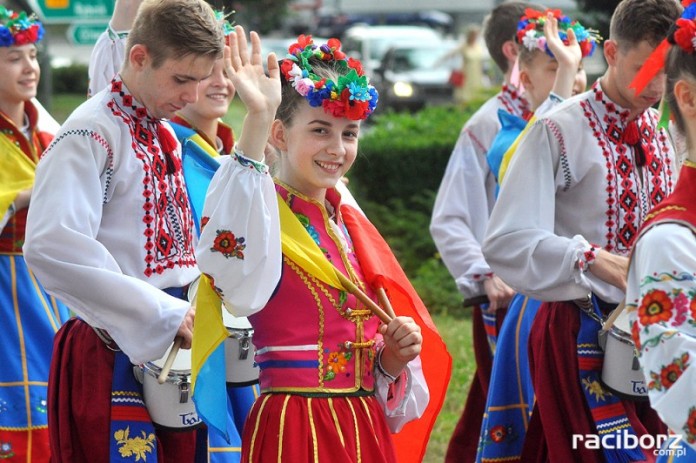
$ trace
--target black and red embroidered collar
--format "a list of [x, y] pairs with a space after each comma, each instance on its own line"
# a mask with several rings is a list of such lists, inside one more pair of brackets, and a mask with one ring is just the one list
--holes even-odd
[[506, 111], [511, 114], [527, 120], [531, 119], [532, 112], [529, 107], [529, 103], [515, 86], [508, 84], [504, 84], [501, 89], [498, 99]]

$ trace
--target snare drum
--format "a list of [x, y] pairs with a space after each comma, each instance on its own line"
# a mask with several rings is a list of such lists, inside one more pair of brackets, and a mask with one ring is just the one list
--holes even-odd
[[229, 385], [234, 386], [245, 386], [257, 384], [259, 380], [259, 368], [255, 361], [255, 350], [252, 341], [254, 331], [247, 317], [236, 317], [231, 314], [223, 307], [222, 312], [223, 323], [227, 328], [229, 335], [225, 342], [226, 374], [226, 380]]
[[638, 354], [631, 336], [628, 312], [624, 309], [608, 331], [600, 330], [599, 335], [599, 342], [604, 351], [604, 358], [601, 378], [603, 385], [620, 397], [635, 400], [648, 400], [648, 391], [643, 372], [638, 359]]
[[165, 382], [160, 384], [158, 379], [170, 350], [171, 346], [162, 358], [136, 367], [136, 377], [143, 383], [143, 397], [153, 423], [163, 428], [179, 430], [188, 430], [199, 426], [202, 422], [196, 411], [191, 395], [191, 349], [179, 349]]

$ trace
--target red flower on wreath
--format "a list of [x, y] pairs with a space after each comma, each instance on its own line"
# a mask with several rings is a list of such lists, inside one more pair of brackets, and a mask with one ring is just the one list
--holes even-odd
[[508, 433], [506, 427], [502, 425], [499, 425], [494, 427], [489, 431], [489, 435], [492, 441], [496, 443], [502, 442], [506, 437]]
[[218, 230], [213, 246], [211, 250], [215, 252], [219, 252], [227, 258], [235, 257], [241, 260], [244, 260], [245, 239], [242, 237], [237, 238], [230, 230]]
[[663, 321], [667, 321], [671, 318], [672, 314], [673, 303], [666, 292], [659, 290], [653, 290], [645, 295], [638, 310], [638, 316], [642, 325], [649, 325]]
[[694, 49], [694, 40], [696, 37], [696, 23], [689, 19], [679, 18], [676, 23], [677, 28], [674, 34], [674, 42], [687, 53], [693, 53]]

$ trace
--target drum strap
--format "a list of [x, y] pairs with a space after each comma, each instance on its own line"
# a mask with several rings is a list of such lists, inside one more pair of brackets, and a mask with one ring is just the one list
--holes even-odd
[[114, 368], [112, 383], [111, 405], [110, 454], [110, 462], [157, 461], [157, 443], [154, 426], [143, 400], [140, 387], [133, 373], [133, 366], [127, 356], [120, 351], [115, 353]]
[[[598, 343], [598, 332], [601, 328], [601, 324], [597, 321], [602, 315], [595, 297], [592, 297], [593, 315], [589, 314], [583, 310], [579, 310], [580, 316], [580, 327], [577, 337], [577, 345], [579, 378], [580, 384], [591, 412], [598, 434], [601, 438], [613, 434], [617, 437], [612, 442], [622, 442], [624, 433], [635, 437], [635, 433], [627, 417], [624, 406], [620, 399], [604, 388], [600, 381], [603, 359], [603, 352]], [[645, 456], [640, 448], [630, 449], [617, 448], [613, 449], [602, 447], [607, 463], [614, 463], [645, 460]]]

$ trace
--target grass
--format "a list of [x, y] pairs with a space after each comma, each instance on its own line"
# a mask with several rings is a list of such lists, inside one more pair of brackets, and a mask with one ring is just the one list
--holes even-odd
[[462, 309], [458, 312], [447, 314], [434, 314], [433, 319], [453, 358], [453, 367], [451, 379], [443, 407], [437, 419], [425, 454], [424, 463], [439, 463], [443, 461], [451, 435], [460, 416], [468, 393], [470, 382], [475, 370], [475, 364], [472, 347], [471, 309]]
[[[472, 347], [471, 326], [471, 314], [470, 309], [458, 309], [457, 311], [433, 314], [433, 319], [447, 345], [453, 360], [453, 367], [452, 376], [443, 407], [436, 421], [424, 459], [424, 463], [438, 463], [443, 462], [449, 440], [462, 411], [469, 388], [470, 382], [475, 370], [475, 364]], [[50, 112], [59, 123], [63, 123], [71, 111], [87, 98], [83, 95], [55, 94], [53, 98]], [[236, 97], [224, 120], [233, 127], [236, 134], [240, 133], [244, 112], [243, 106]]]

